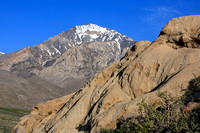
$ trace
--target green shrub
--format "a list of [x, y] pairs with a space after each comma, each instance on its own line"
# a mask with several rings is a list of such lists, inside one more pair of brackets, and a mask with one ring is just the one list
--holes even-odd
[[167, 43], [171, 43], [171, 41], [169, 39], [165, 42]]
[[157, 109], [155, 105], [150, 105], [146, 104], [144, 100], [139, 104], [139, 116], [131, 119], [126, 120], [125, 122], [121, 123], [120, 127], [119, 127], [111, 132], [115, 132], [125, 133], [134, 132], [141, 132], [145, 133], [150, 132], [199, 132], [200, 130], [200, 120], [199, 122], [200, 116], [200, 108], [198, 108], [191, 113], [189, 114], [183, 114], [180, 110], [180, 108], [183, 104], [183, 100], [180, 98], [174, 98], [169, 95], [166, 94], [168, 93], [160, 93], [159, 91], [158, 95], [163, 101], [159, 107]]
[[83, 127], [82, 124], [78, 124], [80, 125], [76, 128], [79, 130]]
[[52, 111], [50, 111], [49, 110], [48, 115], [51, 115], [52, 113]]

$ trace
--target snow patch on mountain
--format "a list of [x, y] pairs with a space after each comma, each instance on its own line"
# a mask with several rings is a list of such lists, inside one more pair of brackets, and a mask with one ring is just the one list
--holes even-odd
[[75, 33], [78, 37], [80, 39], [79, 43], [83, 41], [83, 37], [84, 38], [88, 36], [89, 36], [93, 39], [95, 39], [101, 37], [108, 36], [109, 34], [109, 40], [111, 40], [115, 34], [120, 34], [116, 32], [116, 31], [108, 29], [108, 28], [97, 26], [99, 25], [93, 24], [89, 24], [85, 25], [75, 26], [76, 30]]
[[86, 45], [95, 42], [103, 42], [104, 44], [108, 44], [113, 51], [116, 50], [122, 51], [125, 48], [131, 46], [129, 45], [134, 45], [135, 41], [128, 37], [115, 31], [108, 28], [99, 26], [95, 24], [85, 24], [87, 25], [82, 25], [76, 26], [60, 34], [50, 38], [37, 46], [37, 45], [31, 48], [32, 53], [34, 53], [34, 55], [42, 55], [41, 58], [42, 61], [46, 62], [47, 60], [51, 60], [58, 57], [71, 48], [78, 45]]
[[1, 55], [6, 53], [0, 52], [0, 56]]
[[107, 28], [101, 27], [95, 24], [89, 24], [85, 25], [75, 26], [76, 28], [76, 32], [79, 34], [86, 33], [88, 31], [94, 31], [104, 33], [108, 31]]
[[120, 43], [120, 42], [126, 38], [127, 41], [135, 41], [130, 38], [125, 36], [126, 35], [121, 34], [114, 30], [113, 30], [93, 24], [89, 23], [91, 24], [75, 26], [76, 27], [72, 28], [74, 32], [74, 41], [75, 45], [79, 45], [83, 43], [87, 43], [94, 42], [98, 41], [98, 42], [102, 41], [106, 42], [110, 41], [114, 41], [117, 42], [118, 47], [120, 49], [121, 49]]
[[94, 34], [90, 35], [90, 37], [94, 39], [95, 39], [99, 37], [98, 35]]

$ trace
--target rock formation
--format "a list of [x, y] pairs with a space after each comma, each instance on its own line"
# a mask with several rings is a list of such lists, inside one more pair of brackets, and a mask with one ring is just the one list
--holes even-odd
[[[17, 127], [21, 126], [28, 132], [38, 133], [43, 132], [57, 132], [61, 133], [72, 132], [79, 132], [76, 128], [80, 125], [84, 126], [79, 131], [90, 131], [93, 133], [100, 130], [101, 128], [108, 129], [112, 129], [116, 128], [117, 119], [126, 114], [137, 115], [138, 103], [143, 99], [149, 103], [155, 103], [160, 100], [157, 96], [157, 91], [166, 91], [174, 97], [180, 96], [184, 93], [181, 90], [188, 87], [190, 80], [194, 78], [194, 75], [200, 75], [200, 31], [200, 16], [196, 15], [197, 16], [190, 16], [175, 18], [168, 22], [161, 32], [158, 38], [152, 43], [145, 41], [139, 42], [129, 50], [120, 62], [114, 64], [103, 70], [103, 72], [97, 74], [79, 91], [74, 94], [69, 95], [63, 98], [57, 105], [54, 100], [43, 105], [38, 105], [34, 111], [28, 116], [23, 117], [20, 122], [12, 131], [16, 131]], [[45, 113], [44, 109], [48, 108], [48, 103], [52, 106], [56, 106], [48, 110], [54, 113]], [[60, 108], [58, 110], [58, 104]]]

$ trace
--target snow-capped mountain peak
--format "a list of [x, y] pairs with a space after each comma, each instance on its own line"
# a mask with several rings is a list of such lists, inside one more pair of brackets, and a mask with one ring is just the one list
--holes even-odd
[[[120, 42], [123, 40], [135, 41], [130, 38], [122, 34], [121, 34], [114, 30], [108, 29], [109, 28], [99, 26], [95, 24], [91, 24], [90, 22], [90, 24], [75, 26], [75, 27], [71, 29], [70, 35], [75, 45], [79, 45], [83, 43], [98, 42], [105, 42], [114, 41], [118, 43], [120, 40]], [[68, 34], [69, 36], [69, 33]]]
[[86, 25], [82, 25], [76, 26], [72, 29], [74, 29], [74, 39], [77, 41], [74, 41], [76, 46], [77, 45], [78, 45], [84, 42], [88, 43], [91, 42], [98, 41], [96, 40], [97, 38], [99, 42], [100, 40], [100, 38], [104, 36], [109, 34], [113, 34], [113, 32], [104, 27], [101, 27], [95, 24], [88, 24]]
[[6, 53], [0, 52], [0, 56], [1, 55]]
[[76, 27], [76, 32], [79, 33], [84, 33], [88, 31], [94, 31], [103, 33], [108, 32], [108, 29], [104, 27], [101, 27], [95, 24], [90, 24], [92, 23], [85, 25], [74, 26]]
[[95, 42], [97, 42], [109, 45], [111, 49], [115, 49], [116, 48], [120, 51], [122, 51], [124, 47], [125, 48], [135, 44], [135, 41], [128, 37], [124, 35], [117, 32], [118, 31], [113, 30], [93, 24], [89, 24], [76, 26], [60, 34], [50, 38], [49, 40], [45, 41], [39, 45], [31, 48], [32, 53], [35, 53], [35, 55], [43, 55], [39, 57], [45, 62], [48, 60], [53, 59], [53, 58], [61, 55], [68, 50], [73, 47], [79, 45], [86, 45]]

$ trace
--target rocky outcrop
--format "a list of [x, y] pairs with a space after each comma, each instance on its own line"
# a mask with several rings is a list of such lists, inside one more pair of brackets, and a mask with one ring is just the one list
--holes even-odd
[[[64, 104], [56, 114], [44, 122], [38, 121], [37, 125], [43, 125], [41, 126], [30, 126], [22, 123], [32, 123], [32, 119], [37, 119], [38, 116], [32, 114], [28, 115], [29, 119], [22, 118], [20, 123], [12, 130], [15, 131], [18, 126], [24, 127], [26, 131], [35, 133], [42, 132], [57, 132], [61, 133], [72, 132], [79, 132], [76, 128], [80, 125], [84, 126], [79, 131], [89, 131], [94, 132], [98, 131], [102, 128], [107, 129], [112, 129], [116, 128], [117, 119], [120, 118], [126, 114], [131, 114], [131, 116], [137, 115], [138, 106], [136, 105], [144, 99], [148, 103], [156, 103], [161, 100], [157, 97], [157, 91], [166, 91], [174, 97], [180, 96], [184, 93], [181, 90], [188, 87], [190, 80], [194, 78], [194, 75], [200, 75], [200, 53], [198, 37], [200, 33], [200, 23], [199, 25], [200, 16], [188, 16], [173, 19], [164, 27], [159, 37], [152, 43], [145, 41], [139, 42], [129, 50], [121, 61], [113, 64], [101, 72], [95, 75], [81, 90], [70, 96], [69, 100], [63, 101]], [[182, 38], [188, 35], [186, 38], [190, 38], [193, 40], [186, 41], [182, 39], [178, 41], [173, 40], [177, 34]], [[179, 45], [182, 40], [184, 45]], [[46, 117], [42, 119], [48, 118]]]
[[198, 48], [200, 48], [200, 44], [199, 46], [200, 40], [200, 30], [199, 26], [200, 24], [200, 20], [198, 17], [190, 16], [186, 17], [188, 18], [181, 17], [183, 18], [175, 18], [173, 19], [168, 23], [166, 25], [162, 30], [160, 34], [160, 36], [161, 36], [165, 39], [168, 44], [173, 44], [175, 43], [177, 45], [171, 45], [177, 48], [178, 47]]
[[[72, 92], [72, 94], [56, 99], [46, 102], [48, 103], [42, 104], [38, 104], [35, 108], [34, 106], [33, 110], [29, 116], [25, 116], [23, 117], [18, 125], [26, 125], [27, 127], [26, 126], [26, 132], [30, 132], [31, 131], [27, 131], [27, 129], [34, 129], [32, 128], [36, 127], [40, 128], [45, 125], [43, 124], [45, 123], [59, 111], [62, 106], [64, 106], [66, 100], [67, 101], [74, 95]], [[23, 126], [18, 126], [15, 127], [17, 128], [13, 131], [11, 132], [18, 132], [19, 128], [20, 127], [20, 131], [21, 130]]]

